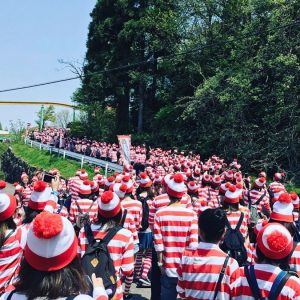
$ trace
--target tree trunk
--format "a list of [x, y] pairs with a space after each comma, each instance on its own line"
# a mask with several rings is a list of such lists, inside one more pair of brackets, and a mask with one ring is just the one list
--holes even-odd
[[143, 80], [141, 80], [139, 84], [139, 104], [138, 117], [138, 121], [137, 132], [140, 133], [143, 131], [143, 116], [144, 104], [145, 88]]
[[129, 88], [127, 83], [124, 88], [117, 88], [116, 96], [117, 98], [118, 103], [117, 108], [117, 115], [116, 126], [117, 134], [128, 134], [129, 132]]

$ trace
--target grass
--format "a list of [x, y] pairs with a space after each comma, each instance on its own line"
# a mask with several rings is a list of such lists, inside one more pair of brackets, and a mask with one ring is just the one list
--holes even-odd
[[[63, 159], [63, 157], [56, 154], [50, 155], [46, 150], [40, 150], [36, 148], [31, 148], [31, 147], [21, 143], [12, 143], [12, 149], [15, 155], [25, 161], [30, 165], [34, 167], [42, 169], [47, 171], [51, 169], [55, 168], [59, 169], [61, 174], [64, 178], [68, 178], [74, 176], [77, 169], [80, 168], [80, 163], [74, 160], [67, 159]], [[86, 164], [82, 167], [88, 172], [90, 179], [94, 173], [94, 169]]]

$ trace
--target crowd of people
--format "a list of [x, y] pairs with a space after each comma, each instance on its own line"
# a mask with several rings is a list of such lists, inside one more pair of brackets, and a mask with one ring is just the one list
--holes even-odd
[[[299, 196], [294, 192], [288, 192], [284, 184], [284, 173], [278, 172], [269, 179], [263, 170], [254, 179], [243, 175], [240, 165], [236, 159], [227, 164], [215, 155], [202, 162], [199, 155], [156, 149], [142, 152], [147, 158], [143, 161], [134, 161], [132, 165], [123, 165], [123, 172], [104, 177], [100, 168], [96, 167], [92, 175], [81, 169], [66, 181], [61, 179], [59, 169], [48, 170], [53, 177], [51, 182], [44, 182], [42, 171], [32, 178], [23, 172], [19, 183], [15, 183], [15, 192], [12, 196], [5, 191], [6, 183], [0, 181], [0, 287], [1, 299], [99, 299], [134, 299], [130, 292], [132, 285], [151, 288], [151, 300], [200, 299], [300, 299], [300, 247]], [[46, 135], [35, 135], [36, 139], [47, 142], [48, 130]], [[134, 168], [135, 163], [142, 164], [142, 168]], [[91, 141], [90, 146], [95, 145], [95, 141]]]

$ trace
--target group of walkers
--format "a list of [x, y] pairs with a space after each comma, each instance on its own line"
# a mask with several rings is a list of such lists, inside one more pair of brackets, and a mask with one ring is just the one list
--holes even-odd
[[294, 192], [287, 192], [284, 183], [284, 173], [275, 173], [269, 181], [265, 172], [260, 172], [255, 179], [243, 176], [240, 165], [236, 159], [229, 165], [215, 155], [203, 162], [198, 155], [155, 149], [144, 162], [142, 170], [136, 171], [132, 165], [124, 165], [124, 171], [105, 178], [97, 166], [92, 177], [84, 170], [79, 170], [66, 182], [60, 179], [59, 170], [55, 169], [48, 171], [54, 177], [50, 183], [44, 182], [41, 173], [30, 179], [26, 173], [21, 174], [20, 183], [15, 183], [15, 195], [5, 193], [6, 182], [0, 182], [0, 287], [1, 299], [98, 299], [134, 299], [130, 292], [132, 285], [151, 288], [151, 300], [196, 299], [300, 299], [300, 273], [299, 196]]

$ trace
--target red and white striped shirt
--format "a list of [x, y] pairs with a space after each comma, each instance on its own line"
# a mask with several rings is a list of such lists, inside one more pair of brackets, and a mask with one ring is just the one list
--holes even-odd
[[[120, 279], [122, 275], [127, 276], [132, 275], [134, 268], [134, 251], [133, 240], [131, 232], [123, 228], [117, 232], [117, 233], [113, 238], [108, 244], [108, 250], [113, 261], [116, 271], [118, 285], [116, 295], [116, 300], [123, 299], [122, 285]], [[82, 229], [79, 234], [79, 252], [82, 258], [86, 250], [88, 245], [88, 241], [86, 237], [84, 229]], [[101, 239], [105, 237], [106, 233], [105, 231], [101, 231], [101, 225], [92, 224], [91, 228], [94, 234], [95, 239]]]
[[127, 198], [121, 201], [122, 208], [127, 210], [133, 216], [135, 225], [136, 226], [136, 230], [137, 232], [140, 228], [142, 220], [142, 204], [140, 201], [131, 199], [132, 198]]
[[[278, 267], [273, 265], [267, 264], [255, 264], [254, 267], [256, 277], [258, 285], [262, 298], [268, 298], [273, 283], [278, 275], [282, 270]], [[245, 274], [244, 268], [240, 268], [240, 277], [233, 283], [232, 287], [233, 291], [233, 295], [232, 299], [250, 300], [255, 299], [251, 290]], [[287, 281], [280, 294], [277, 299], [280, 300], [296, 299], [300, 299], [300, 279], [292, 275]]]
[[163, 264], [166, 271], [166, 275], [170, 277], [178, 277], [177, 268], [180, 262], [180, 258], [185, 247], [196, 248], [198, 244], [198, 219], [196, 213], [190, 209], [187, 208], [183, 205], [176, 205], [170, 205], [159, 210], [155, 215], [154, 228], [154, 243], [156, 251], [163, 253]]
[[[164, 207], [168, 206], [170, 202], [170, 200], [168, 194], [163, 194], [154, 198], [154, 199], [150, 208], [149, 206], [149, 227], [152, 228], [153, 228], [154, 224], [154, 217], [157, 211]], [[188, 208], [192, 208], [191, 199], [189, 195], [184, 195], [180, 202], [183, 205]]]
[[139, 242], [138, 235], [138, 231], [136, 230], [136, 226], [133, 215], [128, 211], [127, 212], [126, 217], [124, 222], [123, 227], [131, 232], [133, 237], [133, 242], [134, 244], [138, 244]]
[[56, 206], [53, 212], [54, 213], [58, 214], [66, 218], [68, 218], [69, 214], [67, 208], [64, 206], [61, 207], [61, 205], [57, 203], [56, 202]]
[[69, 215], [69, 219], [75, 226], [76, 222], [76, 218], [80, 215], [80, 212], [76, 203], [77, 202], [83, 214], [88, 213], [89, 217], [91, 222], [95, 222], [93, 221], [97, 220], [98, 214], [98, 206], [97, 201], [93, 201], [89, 199], [79, 199], [75, 201], [74, 201], [71, 203]]
[[214, 190], [216, 189], [209, 188], [208, 192], [208, 196], [207, 200], [208, 202], [208, 206], [211, 208], [219, 208], [221, 205], [219, 197], [219, 190]]
[[29, 200], [30, 200], [33, 189], [32, 186], [28, 185], [29, 186], [24, 187], [23, 192], [22, 190], [21, 197], [22, 205], [27, 207], [28, 205]]
[[[252, 189], [249, 191], [244, 191], [243, 194], [243, 198], [246, 205], [249, 206], [249, 197], [251, 200], [251, 204], [253, 205], [262, 197], [262, 198], [258, 204], [257, 207], [257, 211], [260, 212], [262, 211], [262, 207], [270, 211], [271, 210], [269, 200], [269, 195], [267, 191], [263, 190]], [[262, 196], [264, 195], [265, 193], [265, 196], [263, 198]]]
[[[19, 271], [23, 253], [24, 248], [26, 243], [27, 233], [25, 227], [18, 227], [12, 234], [5, 242], [3, 246], [0, 249], [0, 294], [9, 291], [13, 290], [14, 288], [13, 284], [17, 282], [17, 278]], [[12, 231], [7, 229], [6, 236]]]
[[[240, 231], [244, 237], [246, 239], [248, 235], [249, 214], [249, 210], [248, 209], [243, 207], [243, 211], [244, 215], [242, 223], [240, 227]], [[227, 218], [229, 223], [233, 230], [237, 225], [241, 215], [241, 211], [233, 211], [231, 212], [226, 214]]]
[[78, 178], [79, 179], [74, 179], [70, 184], [70, 190], [71, 198], [72, 202], [81, 198], [79, 198], [79, 193], [80, 187], [83, 183], [83, 181]]
[[286, 189], [282, 183], [275, 181], [271, 183], [270, 182], [269, 189], [270, 191], [275, 194], [283, 192], [285, 193], [286, 191], [287, 193]]
[[[220, 273], [223, 267], [227, 255], [215, 244], [200, 242], [196, 250], [185, 249], [183, 253], [180, 264], [177, 269], [178, 275], [178, 281], [177, 290], [181, 298], [189, 300], [200, 299], [213, 299], [214, 294]], [[229, 259], [219, 291], [217, 295], [217, 299], [230, 299], [232, 295], [231, 288], [232, 284], [239, 276], [239, 267], [237, 262], [232, 258]]]

